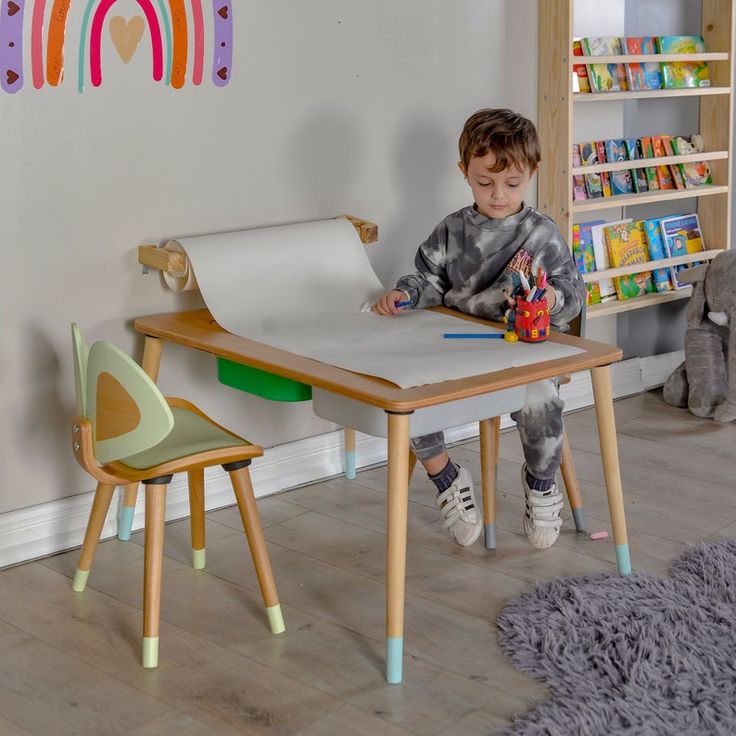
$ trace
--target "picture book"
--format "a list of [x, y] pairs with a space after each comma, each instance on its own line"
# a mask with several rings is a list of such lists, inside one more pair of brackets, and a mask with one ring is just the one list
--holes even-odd
[[[585, 177], [581, 174], [573, 174], [573, 200], [581, 200], [587, 198], [585, 183]], [[580, 144], [573, 144], [572, 151], [572, 163], [573, 167], [578, 167], [582, 165], [581, 161]]]
[[[697, 214], [693, 214], [679, 215], [661, 218], [660, 223], [660, 228], [667, 253], [671, 257], [701, 252], [705, 248]], [[673, 285], [677, 289], [688, 286], [678, 280], [677, 276], [680, 271], [700, 264], [695, 261], [690, 263], [676, 265], [671, 267], [671, 276]]]
[[[669, 165], [670, 172], [676, 189], [685, 189], [685, 182], [679, 164], [674, 163]], [[675, 156], [675, 151], [672, 142], [671, 136], [667, 135], [659, 136], [666, 156]]]
[[[643, 226], [649, 257], [651, 261], [661, 260], [668, 257], [662, 236], [660, 226], [660, 217], [643, 221]], [[652, 270], [652, 279], [656, 289], [659, 293], [673, 290], [670, 272], [670, 268], [658, 268]]]
[[[654, 157], [651, 137], [638, 138], [637, 147], [639, 153], [639, 157], [643, 159], [650, 159]], [[650, 191], [657, 190], [660, 188], [656, 168], [652, 166], [644, 167], [644, 171], [647, 181], [647, 185]]]
[[[642, 240], [642, 231], [639, 221], [626, 223], [610, 224], [603, 228], [610, 263], [613, 268], [638, 264], [645, 264], [648, 260], [648, 251]], [[613, 281], [618, 299], [625, 300], [655, 291], [650, 271], [641, 272], [614, 277]]]
[[[666, 88], [710, 87], [709, 69], [706, 62], [701, 61], [661, 62], [662, 86]], [[686, 54], [701, 53], [706, 50], [702, 36], [689, 36], [658, 36], [656, 43], [658, 52], [662, 54]]]
[[[589, 273], [596, 270], [591, 231], [592, 224], [601, 224], [606, 221], [601, 220], [582, 223], [573, 226], [573, 253], [576, 264], [580, 273]], [[585, 282], [586, 294], [586, 304], [596, 304], [601, 302], [601, 296], [598, 282]]]
[[[610, 172], [604, 171], [600, 173], [603, 196], [608, 197], [612, 196], [612, 190], [610, 180]], [[596, 147], [599, 163], [603, 164], [608, 162], [605, 146], [605, 142], [601, 140], [594, 143]]]
[[[634, 191], [639, 193], [648, 191], [648, 185], [644, 167], [631, 169], [631, 175]], [[625, 138], [624, 143], [628, 159], [634, 161], [640, 158], [637, 138]]]
[[[589, 84], [592, 92], [600, 92], [623, 91], [628, 90], [628, 86], [624, 64], [588, 64], [588, 71]], [[619, 37], [586, 37], [581, 39], [581, 44], [584, 55], [593, 56], [621, 55], [623, 51]]]
[[[585, 64], [575, 64], [573, 67], [573, 93], [589, 93], [591, 92], [587, 71]], [[573, 56], [582, 56], [583, 52], [580, 39], [573, 39]]]
[[[603, 196], [602, 184], [600, 174], [596, 173], [586, 173], [584, 176], [586, 192], [589, 198], [595, 198]], [[594, 142], [580, 143], [580, 153], [581, 161], [583, 166], [591, 166], [599, 163], [598, 159], [597, 148]]]
[[[660, 89], [662, 85], [659, 63], [650, 62], [644, 63], [634, 62], [625, 65], [629, 90], [635, 90]], [[648, 36], [646, 37], [627, 37], [623, 39], [624, 52], [631, 55], [657, 54], [654, 37]]]
[[[707, 184], [712, 184], [712, 180], [710, 166], [708, 162], [686, 162], [678, 165], [683, 177], [685, 188], [691, 188]], [[672, 138], [671, 142], [674, 153], [678, 155], [682, 155], [694, 152], [695, 150], [691, 142], [683, 137], [679, 136]]]
[[[594, 254], [597, 271], [606, 270], [610, 268], [610, 264], [607, 247], [603, 230], [605, 227], [616, 224], [628, 223], [632, 222], [632, 218], [629, 218], [608, 223], [605, 222], [597, 224], [591, 225], [591, 238], [593, 245]], [[605, 278], [598, 281], [601, 298], [601, 302], [605, 302], [615, 300], [617, 296], [615, 285], [612, 278]]]
[[[610, 171], [609, 174], [612, 194], [617, 195], [631, 193], [634, 191], [631, 172], [629, 169]], [[625, 143], [623, 139], [608, 139], [604, 143], [607, 161], [609, 163], [627, 161], [628, 159]]]
[[[675, 185], [668, 165], [659, 165], [656, 167], [657, 179], [659, 183], [659, 189], [664, 190], [675, 189]], [[652, 146], [655, 157], [665, 157], [666, 153], [662, 136], [651, 136]]]

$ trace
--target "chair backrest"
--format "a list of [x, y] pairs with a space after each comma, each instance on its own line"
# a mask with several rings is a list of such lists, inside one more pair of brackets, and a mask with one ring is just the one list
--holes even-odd
[[72, 323], [71, 328], [72, 334], [74, 365], [76, 397], [76, 414], [83, 417], [87, 417], [86, 392], [86, 375], [89, 352], [87, 343], [76, 323]]
[[96, 462], [103, 463], [127, 457], [151, 448], [163, 440], [172, 430], [174, 423], [173, 415], [165, 399], [155, 384], [137, 363], [111, 343], [98, 341], [87, 351], [85, 342], [77, 326], [73, 324], [75, 367], [80, 415], [88, 419], [92, 428], [93, 450]]

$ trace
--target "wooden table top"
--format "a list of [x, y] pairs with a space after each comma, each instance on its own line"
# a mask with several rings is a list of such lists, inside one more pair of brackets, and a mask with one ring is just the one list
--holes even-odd
[[[402, 388], [384, 379], [353, 372], [226, 332], [213, 318], [207, 309], [194, 310], [141, 317], [134, 322], [135, 329], [141, 333], [205, 352], [359, 400], [392, 412], [410, 412], [416, 409], [485, 394], [495, 391], [605, 365], [622, 360], [622, 350], [617, 347], [562, 333], [553, 333], [550, 341], [580, 348], [583, 352], [570, 356], [519, 367], [514, 367], [469, 377], [408, 388]], [[436, 308], [441, 312], [477, 323], [498, 327], [500, 325], [442, 308]]]

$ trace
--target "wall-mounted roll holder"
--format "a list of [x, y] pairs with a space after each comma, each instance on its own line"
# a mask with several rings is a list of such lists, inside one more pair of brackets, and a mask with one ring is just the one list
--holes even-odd
[[[142, 266], [143, 273], [148, 273], [151, 268], [174, 275], [183, 273], [187, 265], [187, 259], [184, 253], [166, 250], [162, 247], [152, 244], [138, 245], [138, 261]], [[372, 222], [350, 215], [340, 216], [350, 221], [357, 231], [362, 243], [366, 245], [377, 242], [378, 238], [378, 226]]]

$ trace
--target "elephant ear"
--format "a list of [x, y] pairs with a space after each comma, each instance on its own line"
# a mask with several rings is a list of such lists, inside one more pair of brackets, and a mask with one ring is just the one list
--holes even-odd
[[706, 304], [705, 290], [703, 281], [698, 281], [693, 284], [693, 288], [687, 311], [687, 323], [689, 328], [694, 328], [700, 325], [705, 318]]

